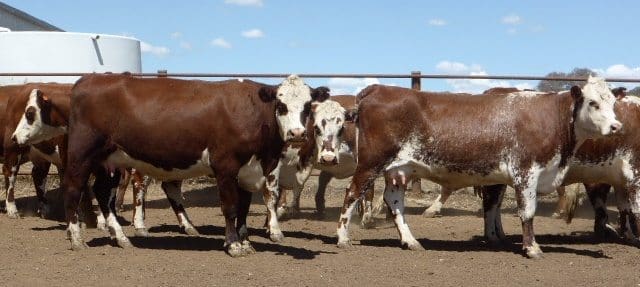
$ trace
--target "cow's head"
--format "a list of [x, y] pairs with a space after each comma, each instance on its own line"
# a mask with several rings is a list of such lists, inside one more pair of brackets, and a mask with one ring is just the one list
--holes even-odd
[[576, 109], [575, 113], [575, 123], [574, 125], [577, 136], [583, 138], [596, 138], [618, 132], [622, 128], [622, 124], [617, 120], [613, 109], [616, 99], [607, 85], [604, 79], [590, 76], [587, 81], [586, 85], [581, 89], [577, 86], [571, 87], [571, 93], [574, 99]]
[[352, 116], [352, 111], [347, 111], [336, 101], [328, 100], [321, 103], [312, 103], [311, 116], [313, 122], [315, 147], [317, 152], [316, 156], [318, 164], [331, 165], [339, 164], [339, 150], [342, 140], [345, 122], [349, 120]]
[[53, 118], [56, 117], [56, 111], [52, 108], [52, 104], [49, 98], [39, 89], [33, 89], [30, 93], [28, 100], [21, 115], [11, 138], [13, 142], [22, 145], [28, 145], [38, 143], [66, 133], [67, 129], [66, 125], [63, 125]]
[[313, 101], [321, 102], [325, 100], [329, 97], [329, 89], [325, 87], [321, 87], [313, 89], [306, 85], [302, 79], [296, 75], [291, 75], [284, 80], [278, 87], [264, 88], [260, 91], [262, 99], [268, 101], [275, 100], [276, 110], [276, 117], [282, 139], [286, 141], [304, 141], [306, 138], [306, 132], [305, 127], [310, 111], [310, 103]]

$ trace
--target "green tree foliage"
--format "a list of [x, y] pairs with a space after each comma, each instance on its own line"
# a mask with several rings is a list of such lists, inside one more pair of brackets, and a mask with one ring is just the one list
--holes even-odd
[[[572, 86], [576, 85], [580, 86], [584, 85], [584, 81], [563, 81], [541, 80], [537, 86], [537, 90], [545, 92], [569, 90]], [[555, 78], [571, 77], [586, 78], [590, 75], [597, 76], [597, 73], [587, 68], [574, 68], [572, 72], [567, 73], [561, 72], [551, 72], [545, 76], [550, 78], [557, 77]]]
[[640, 97], [640, 86], [638, 86], [632, 89], [627, 91], [626, 94], [628, 95], [632, 95]]

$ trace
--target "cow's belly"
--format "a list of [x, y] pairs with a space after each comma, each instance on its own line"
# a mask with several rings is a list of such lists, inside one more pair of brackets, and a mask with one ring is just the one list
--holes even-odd
[[200, 159], [199, 159], [192, 165], [185, 169], [181, 169], [173, 168], [169, 170], [155, 166], [151, 164], [134, 158], [122, 150], [118, 149], [106, 159], [105, 163], [108, 167], [129, 168], [134, 168], [141, 173], [162, 181], [180, 180], [207, 175], [212, 176], [213, 172], [210, 166], [208, 149], [204, 150]]
[[425, 178], [445, 187], [452, 189], [457, 189], [471, 186], [482, 185], [486, 185], [503, 184], [512, 185], [512, 178], [506, 163], [500, 163], [497, 169], [484, 173], [479, 173], [472, 170], [452, 171], [445, 166], [430, 163], [426, 163], [415, 160], [395, 160], [390, 163], [384, 171], [388, 173], [400, 173], [406, 175], [409, 179], [418, 178]]
[[59, 147], [57, 146], [56, 145], [54, 153], [50, 154], [45, 153], [41, 151], [33, 146], [30, 149], [30, 156], [33, 156], [45, 159], [47, 161], [59, 167], [63, 166], [62, 165], [61, 158], [59, 152]]
[[634, 172], [628, 160], [621, 158], [615, 158], [599, 163], [573, 162], [570, 167], [564, 180], [562, 185], [567, 185], [575, 183], [605, 183], [618, 186], [623, 185], [628, 181], [633, 179]]

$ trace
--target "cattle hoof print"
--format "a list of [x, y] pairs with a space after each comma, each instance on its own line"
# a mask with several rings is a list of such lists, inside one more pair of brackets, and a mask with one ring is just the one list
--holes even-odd
[[142, 237], [149, 237], [150, 235], [146, 228], [136, 228], [135, 231], [135, 236]]
[[350, 240], [346, 240], [348, 241], [339, 241], [337, 245], [338, 248], [344, 249], [348, 249], [353, 247], [353, 246]]

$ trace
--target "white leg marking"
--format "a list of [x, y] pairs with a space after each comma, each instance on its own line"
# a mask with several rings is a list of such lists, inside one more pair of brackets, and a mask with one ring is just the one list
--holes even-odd
[[278, 242], [283, 240], [284, 236], [279, 226], [277, 215], [277, 200], [279, 196], [279, 179], [280, 169], [282, 165], [282, 161], [279, 161], [276, 167], [269, 175], [269, 177], [273, 176], [274, 180], [270, 182], [269, 181], [265, 181], [264, 187], [270, 195], [269, 199], [265, 201], [269, 215], [268, 226], [267, 232], [273, 242]]
[[71, 248], [76, 251], [79, 250], [85, 249], [87, 247], [82, 238], [81, 234], [81, 230], [78, 222], [74, 223], [69, 223], [67, 230], [68, 235], [72, 245]]
[[111, 237], [116, 239], [119, 246], [123, 248], [132, 247], [132, 245], [129, 240], [124, 233], [114, 214], [113, 213], [109, 213], [107, 217], [107, 223], [109, 230], [110, 235]]
[[17, 169], [16, 167], [12, 167], [11, 170], [11, 175], [9, 178], [9, 183], [6, 196], [6, 206], [7, 216], [10, 218], [20, 218], [17, 207], [15, 203], [15, 200], [9, 202], [9, 198], [14, 198], [15, 186], [16, 179]]
[[411, 250], [422, 250], [424, 249], [419, 242], [415, 239], [410, 230], [408, 225], [405, 221], [404, 216], [404, 199], [405, 191], [403, 187], [407, 185], [396, 186], [387, 184], [384, 193], [384, 197], [387, 204], [391, 209], [397, 229], [401, 238], [401, 244]]

